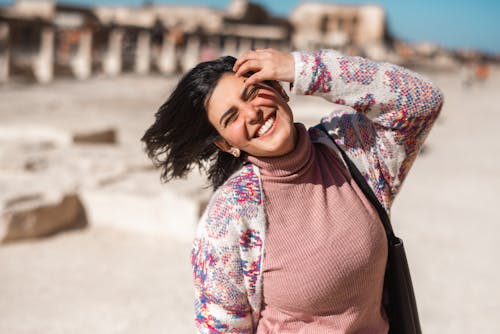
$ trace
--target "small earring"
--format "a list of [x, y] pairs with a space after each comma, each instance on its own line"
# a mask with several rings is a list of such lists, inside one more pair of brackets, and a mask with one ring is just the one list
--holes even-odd
[[241, 152], [238, 148], [232, 148], [231, 150], [231, 154], [236, 158], [238, 158], [240, 156]]

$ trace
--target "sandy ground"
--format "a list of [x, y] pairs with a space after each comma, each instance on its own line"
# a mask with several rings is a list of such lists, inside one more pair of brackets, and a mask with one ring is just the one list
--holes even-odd
[[[500, 196], [500, 164], [498, 144], [500, 140], [500, 71], [496, 69], [488, 82], [464, 89], [457, 73], [430, 75], [444, 91], [446, 99], [445, 108], [426, 144], [425, 151], [416, 162], [393, 208], [393, 221], [397, 231], [405, 240], [420, 309], [422, 326], [425, 333], [500, 333], [500, 323], [496, 320], [500, 312], [500, 271], [495, 263], [499, 254], [500, 221], [496, 203]], [[0, 333], [194, 333], [189, 255], [190, 243], [172, 238], [92, 225], [85, 230], [63, 233], [41, 240], [0, 245]], [[158, 76], [144, 77], [126, 75], [116, 79], [99, 77], [83, 82], [61, 79], [47, 86], [12, 84], [0, 88], [0, 125], [27, 125], [40, 124], [62, 129], [77, 130], [115, 126], [120, 130], [120, 148], [135, 154], [142, 148], [137, 140], [153, 118], [153, 112], [172, 87], [173, 81]], [[292, 103], [298, 120], [310, 124], [329, 108], [326, 102], [313, 98], [293, 98]], [[319, 110], [313, 114], [304, 112], [312, 109]]]

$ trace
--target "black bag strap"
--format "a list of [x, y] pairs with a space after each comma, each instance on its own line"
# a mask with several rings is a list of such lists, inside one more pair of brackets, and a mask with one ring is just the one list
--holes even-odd
[[328, 132], [322, 123], [319, 123], [316, 127], [323, 131], [332, 141], [341, 153], [344, 160], [347, 166], [352, 177], [360, 188], [366, 197], [372, 204], [378, 213], [383, 225], [389, 242], [390, 242], [398, 238], [394, 234], [390, 220], [388, 216], [387, 212], [381, 204], [371, 188], [366, 181], [359, 170], [352, 161], [347, 155], [337, 144], [332, 136]]

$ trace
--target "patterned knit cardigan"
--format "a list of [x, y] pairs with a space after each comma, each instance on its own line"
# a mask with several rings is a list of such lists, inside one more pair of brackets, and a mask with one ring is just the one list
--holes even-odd
[[[292, 93], [321, 96], [336, 104], [334, 112], [320, 120], [341, 149], [345, 151], [357, 166], [388, 213], [393, 200], [442, 106], [443, 98], [441, 92], [428, 81], [417, 74], [392, 64], [378, 63], [359, 57], [348, 57], [329, 50], [313, 52], [295, 52], [295, 80]], [[195, 287], [195, 320], [199, 333], [254, 333], [259, 320], [262, 298], [262, 274], [266, 229], [263, 192], [258, 167], [247, 163], [224, 183], [214, 194], [201, 219], [193, 245], [192, 258]], [[339, 154], [338, 150], [328, 137], [315, 127], [308, 130], [312, 141], [326, 144]]]

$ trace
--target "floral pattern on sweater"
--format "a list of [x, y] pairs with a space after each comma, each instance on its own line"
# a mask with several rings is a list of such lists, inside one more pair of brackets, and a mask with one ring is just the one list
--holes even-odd
[[[415, 73], [392, 64], [378, 63], [358, 57], [346, 57], [329, 49], [315, 52], [294, 53], [295, 65], [295, 80], [292, 93], [321, 96], [336, 104], [332, 113], [320, 120], [341, 149], [345, 151], [357, 166], [388, 213], [393, 201], [435, 119], [438, 115], [443, 102], [442, 94], [432, 83]], [[199, 333], [253, 333], [257, 326], [260, 314], [262, 299], [262, 262], [264, 257], [266, 224], [262, 186], [258, 168], [251, 164], [247, 164], [215, 192], [200, 221], [193, 246], [192, 259], [195, 287], [195, 301], [196, 323]], [[338, 149], [326, 134], [316, 128], [310, 128], [309, 134], [312, 141], [327, 145], [340, 156]]]

